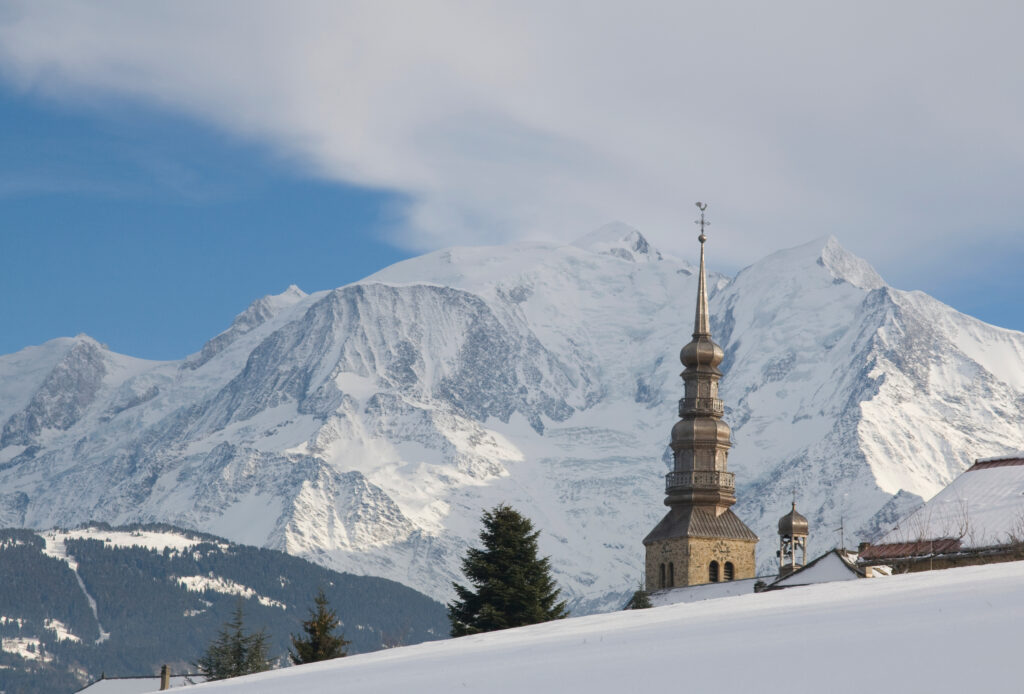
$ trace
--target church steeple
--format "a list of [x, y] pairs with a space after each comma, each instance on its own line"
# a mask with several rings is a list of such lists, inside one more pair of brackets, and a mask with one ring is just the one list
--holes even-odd
[[725, 407], [719, 397], [720, 366], [725, 352], [712, 340], [704, 252], [708, 222], [705, 217], [706, 204], [696, 203], [700, 211], [700, 261], [694, 329], [691, 341], [682, 348], [679, 356], [683, 366], [684, 397], [679, 401], [679, 420], [672, 429], [670, 444], [674, 459], [673, 470], [666, 475], [665, 502], [671, 510], [645, 539], [647, 587], [648, 591], [753, 576], [755, 570], [754, 553], [757, 537], [729, 508], [736, 502], [734, 474], [727, 470], [728, 451], [731, 446], [731, 429], [722, 419]]
[[710, 337], [710, 322], [706, 286], [705, 258], [704, 247], [707, 237], [704, 231], [704, 227], [710, 224], [705, 218], [706, 204], [698, 202], [697, 206], [701, 211], [701, 216], [698, 222], [701, 226], [701, 232], [698, 238], [700, 245], [700, 256], [697, 303], [693, 337], [704, 336]]
[[704, 251], [707, 238], [704, 228], [708, 225], [705, 215], [706, 204], [698, 203], [700, 210], [700, 263], [693, 339], [681, 349], [680, 360], [685, 368], [681, 375], [685, 385], [684, 397], [679, 401], [679, 422], [673, 427], [671, 444], [675, 461], [674, 469], [666, 478], [666, 504], [671, 506], [682, 503], [698, 503], [714, 505], [717, 516], [734, 503], [734, 475], [727, 471], [727, 452], [731, 445], [731, 429], [721, 418], [725, 409], [718, 395], [718, 384], [722, 375], [718, 368], [724, 357], [724, 351], [711, 338]]

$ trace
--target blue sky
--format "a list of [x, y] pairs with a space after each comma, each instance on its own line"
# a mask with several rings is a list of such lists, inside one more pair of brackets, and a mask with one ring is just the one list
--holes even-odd
[[835, 7], [745, 3], [732, 7], [661, 2], [606, 3], [581, 15], [562, 2], [387, 4], [312, 3], [301, 11], [265, 0], [219, 4], [0, 0], [0, 348], [0, 353], [84, 331], [120, 352], [167, 360], [195, 351], [254, 299], [295, 284], [308, 291], [341, 286], [404, 257], [450, 245], [574, 239], [612, 219], [634, 224], [660, 249], [686, 257], [692, 253], [692, 200], [710, 200], [716, 243], [715, 269], [731, 273], [773, 251], [829, 234], [869, 262], [895, 287], [922, 290], [987, 322], [1024, 330], [1024, 208], [1021, 203], [1024, 153], [1018, 115], [1024, 111], [1024, 76], [1006, 66], [1024, 64], [1016, 29], [1024, 23], [1024, 6], [1014, 3]]
[[186, 119], [117, 102], [76, 109], [0, 87], [0, 217], [0, 296], [0, 354], [58, 337], [85, 332], [120, 352], [155, 359], [176, 359], [197, 350], [253, 300], [296, 283], [308, 291], [337, 287], [412, 254], [380, 239], [401, 196], [309, 179], [255, 146], [246, 145]]

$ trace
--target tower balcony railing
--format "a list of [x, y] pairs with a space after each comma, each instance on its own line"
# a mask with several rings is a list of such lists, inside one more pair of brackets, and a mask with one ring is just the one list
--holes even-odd
[[724, 405], [722, 400], [716, 398], [706, 397], [698, 397], [696, 398], [682, 398], [679, 402], [679, 415], [683, 417], [686, 413], [693, 412], [703, 413], [720, 417], [724, 414]]
[[735, 473], [704, 470], [697, 470], [693, 471], [677, 471], [669, 472], [666, 476], [666, 493], [675, 490], [700, 489], [723, 489], [731, 491], [735, 490]]

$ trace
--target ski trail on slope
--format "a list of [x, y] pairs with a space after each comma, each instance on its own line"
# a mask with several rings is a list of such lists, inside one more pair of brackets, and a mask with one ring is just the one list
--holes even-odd
[[69, 554], [63, 537], [58, 537], [56, 532], [43, 534], [45, 543], [44, 554], [64, 561], [72, 571], [82, 591], [86, 598], [97, 624], [100, 633], [99, 638], [95, 640], [94, 644], [100, 644], [109, 639], [111, 634], [103, 629], [98, 617], [97, 603], [88, 591], [78, 571], [78, 562]]

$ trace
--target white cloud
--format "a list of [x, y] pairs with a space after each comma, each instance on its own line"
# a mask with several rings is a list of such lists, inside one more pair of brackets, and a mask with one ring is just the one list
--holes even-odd
[[1021, 3], [745, 3], [441, 2], [54, 2], [27, 0], [0, 10], [0, 69], [15, 85], [68, 98], [123, 94], [182, 112], [273, 148], [319, 177], [400, 191], [410, 200], [400, 240], [413, 248], [549, 237], [570, 240], [610, 219], [625, 219], [669, 251], [691, 244], [693, 199], [709, 200], [718, 261], [739, 265], [782, 246], [829, 233], [877, 263], [882, 242], [888, 257], [908, 257], [926, 241], [932, 248], [965, 232], [1018, 235], [1023, 226], [1019, 195], [1024, 159], [1022, 45], [1017, 36], [1024, 14]]

